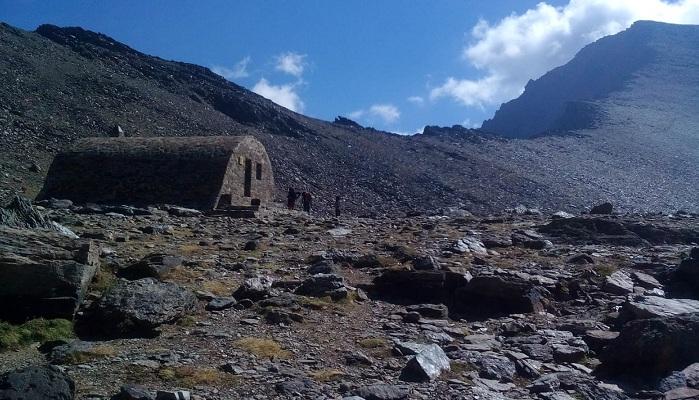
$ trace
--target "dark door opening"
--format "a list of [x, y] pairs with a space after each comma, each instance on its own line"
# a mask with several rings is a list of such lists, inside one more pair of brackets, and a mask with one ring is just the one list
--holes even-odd
[[251, 197], [252, 172], [252, 162], [250, 159], [246, 159], [245, 162], [244, 188], [244, 197]]

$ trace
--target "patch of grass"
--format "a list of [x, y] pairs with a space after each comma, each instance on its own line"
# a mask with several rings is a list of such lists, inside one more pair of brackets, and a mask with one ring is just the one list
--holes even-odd
[[82, 351], [71, 354], [70, 360], [68, 360], [69, 364], [81, 364], [90, 361], [102, 358], [113, 357], [117, 355], [117, 350], [113, 346], [107, 345], [98, 345], [93, 347], [86, 351]]
[[163, 280], [176, 283], [190, 283], [203, 276], [203, 272], [195, 270], [189, 268], [185, 268], [180, 266], [170, 271], [164, 276], [163, 275]]
[[190, 366], [182, 366], [175, 368], [164, 368], [158, 371], [158, 377], [162, 380], [179, 386], [190, 387], [194, 387], [199, 385], [220, 386], [230, 386], [238, 380], [235, 377], [222, 371], [213, 368], [209, 368]]
[[328, 382], [340, 379], [346, 375], [343, 371], [336, 369], [324, 369], [312, 372], [309, 375], [312, 379], [318, 382]]
[[214, 294], [218, 296], [230, 296], [233, 291], [233, 285], [231, 282], [215, 280], [207, 281], [203, 282], [201, 286], [203, 290]]
[[41, 318], [28, 321], [20, 325], [14, 325], [0, 321], [0, 351], [11, 349], [15, 349], [37, 342], [42, 343], [55, 340], [72, 338], [75, 336], [72, 322], [64, 319], [53, 319], [49, 320]]
[[176, 322], [177, 326], [187, 327], [191, 327], [195, 325], [197, 321], [195, 317], [191, 315], [185, 315]]
[[183, 256], [190, 256], [201, 252], [205, 249], [197, 243], [186, 243], [188, 244], [183, 244], [179, 246], [179, 254]]
[[100, 267], [97, 271], [91, 283], [90, 288], [92, 290], [98, 291], [102, 293], [106, 292], [110, 288], [117, 282], [117, 279], [113, 272], [104, 268], [105, 267]]
[[357, 342], [359, 346], [366, 349], [370, 349], [387, 348], [388, 346], [388, 341], [383, 338], [366, 338], [360, 340]]
[[249, 337], [245, 337], [237, 340], [232, 344], [236, 347], [261, 358], [280, 359], [288, 358], [291, 354], [289, 351], [283, 349], [279, 343], [273, 340], [269, 339]]
[[609, 264], [599, 264], [594, 266], [594, 270], [600, 275], [605, 277], [610, 275], [617, 271], [617, 267], [613, 265]]

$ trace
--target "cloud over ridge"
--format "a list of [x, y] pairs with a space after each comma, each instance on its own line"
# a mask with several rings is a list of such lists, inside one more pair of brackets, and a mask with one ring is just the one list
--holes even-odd
[[480, 107], [496, 105], [514, 98], [521, 94], [529, 79], [537, 79], [550, 70], [571, 60], [576, 53], [586, 45], [602, 37], [620, 32], [639, 20], [650, 20], [673, 23], [699, 23], [699, 0], [571, 0], [566, 6], [555, 7], [543, 2], [521, 14], [513, 14], [493, 24], [482, 19], [471, 31], [473, 41], [463, 49], [462, 57], [484, 74], [479, 79], [463, 79], [448, 77], [443, 84], [430, 90], [430, 99], [449, 98], [463, 105]]

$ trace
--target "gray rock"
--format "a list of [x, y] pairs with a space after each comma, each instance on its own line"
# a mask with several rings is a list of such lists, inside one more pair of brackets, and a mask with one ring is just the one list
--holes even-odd
[[53, 232], [0, 227], [0, 304], [12, 304], [12, 307], [0, 307], [0, 318], [11, 320], [24, 320], [37, 317], [72, 319], [85, 294], [87, 288], [99, 266], [99, 247], [90, 241], [74, 240]]
[[332, 260], [322, 260], [315, 263], [309, 267], [307, 272], [311, 275], [320, 274], [335, 274], [339, 272], [339, 268], [336, 266]]
[[189, 391], [157, 391], [156, 396], [156, 400], [190, 400], [191, 396]]
[[418, 354], [411, 358], [401, 372], [399, 379], [404, 381], [413, 382], [421, 382], [430, 381], [440, 376], [442, 372], [450, 371], [450, 363], [449, 359], [441, 348], [438, 345], [432, 344], [423, 347]]
[[448, 309], [445, 305], [441, 304], [419, 304], [417, 305], [413, 305], [406, 308], [408, 312], [415, 312], [419, 313], [423, 317], [427, 318], [440, 319], [448, 319]]
[[3, 208], [0, 208], [0, 226], [18, 229], [39, 229], [51, 231], [73, 238], [78, 238], [73, 232], [47, 218], [36, 209], [32, 205], [31, 201], [23, 197], [15, 196], [12, 201]]
[[465, 237], [459, 240], [449, 249], [452, 251], [460, 254], [467, 253], [471, 253], [481, 255], [488, 255], [487, 250], [485, 246], [482, 241], [474, 237]]
[[143, 387], [129, 384], [130, 385], [123, 385], [120, 390], [116, 395], [112, 396], [111, 400], [153, 400], [155, 398], [151, 392]]
[[300, 286], [295, 290], [295, 294], [306, 296], [319, 297], [329, 296], [335, 300], [346, 297], [348, 293], [348, 287], [345, 285], [343, 277], [335, 274], [316, 274], [304, 280]]
[[175, 206], [167, 206], [163, 209], [171, 215], [181, 217], [192, 217], [201, 216], [202, 212], [198, 210], [183, 207]]
[[623, 295], [628, 294], [633, 292], [634, 283], [630, 276], [624, 272], [620, 271], [616, 271], [605, 278], [604, 289], [606, 292], [618, 295]]
[[182, 265], [183, 259], [179, 256], [164, 254], [150, 254], [139, 261], [119, 270], [117, 275], [123, 278], [131, 280], [135, 280], [145, 278], [152, 278], [161, 279], [169, 273]]
[[591, 208], [590, 213], [590, 214], [597, 215], [608, 215], [613, 213], [613, 206], [610, 202], [606, 202], [595, 206]]
[[407, 399], [410, 393], [410, 390], [408, 386], [401, 385], [377, 384], [376, 385], [372, 385], [361, 387], [354, 391], [353, 394], [367, 400], [400, 400]]
[[8, 372], [0, 376], [0, 399], [7, 400], [71, 400], [75, 398], [75, 384], [72, 378], [55, 366], [34, 366]]
[[439, 262], [432, 256], [424, 256], [418, 257], [412, 260], [412, 265], [415, 270], [439, 270], [440, 266]]
[[141, 280], [131, 281], [120, 281], [110, 289], [98, 303], [91, 319], [87, 321], [92, 327], [107, 336], [124, 337], [146, 335], [153, 334], [154, 329], [165, 323], [172, 323], [193, 310], [196, 303], [196, 296], [190, 291], [172, 283], [161, 283], [149, 277]]
[[638, 271], [634, 271], [631, 275], [636, 285], [649, 290], [656, 289], [661, 289], [663, 286], [659, 281], [652, 276]]
[[237, 302], [235, 298], [231, 297], [218, 297], [211, 299], [205, 308], [209, 311], [219, 311], [227, 309], [233, 307]]
[[567, 344], [552, 344], [553, 352], [553, 356], [555, 361], [559, 363], [563, 363], [567, 362], [571, 363], [581, 361], [587, 354], [587, 349], [582, 347], [566, 345]]
[[621, 331], [619, 337], [599, 354], [603, 371], [609, 374], [635, 374], [641, 377], [665, 377], [672, 371], [679, 370], [699, 361], [699, 341], [695, 339], [699, 336], [699, 313], [694, 313], [667, 317], [636, 320], [626, 324]]
[[270, 297], [272, 294], [272, 280], [267, 277], [253, 277], [245, 280], [237, 290], [233, 293], [233, 297], [238, 300], [247, 299], [254, 301], [258, 301]]
[[624, 323], [629, 320], [662, 317], [666, 317], [690, 313], [699, 313], [699, 300], [685, 299], [670, 299], [654, 296], [638, 296], [632, 300], [624, 303], [620, 312], [620, 318]]

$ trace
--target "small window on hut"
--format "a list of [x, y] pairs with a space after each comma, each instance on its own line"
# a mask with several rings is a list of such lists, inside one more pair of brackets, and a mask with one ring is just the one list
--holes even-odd
[[261, 180], [262, 178], [262, 164], [260, 163], [256, 163], [256, 178], [257, 180]]
[[243, 156], [239, 156], [238, 159], [238, 164], [242, 166], [243, 164], [244, 166], [244, 158]]

